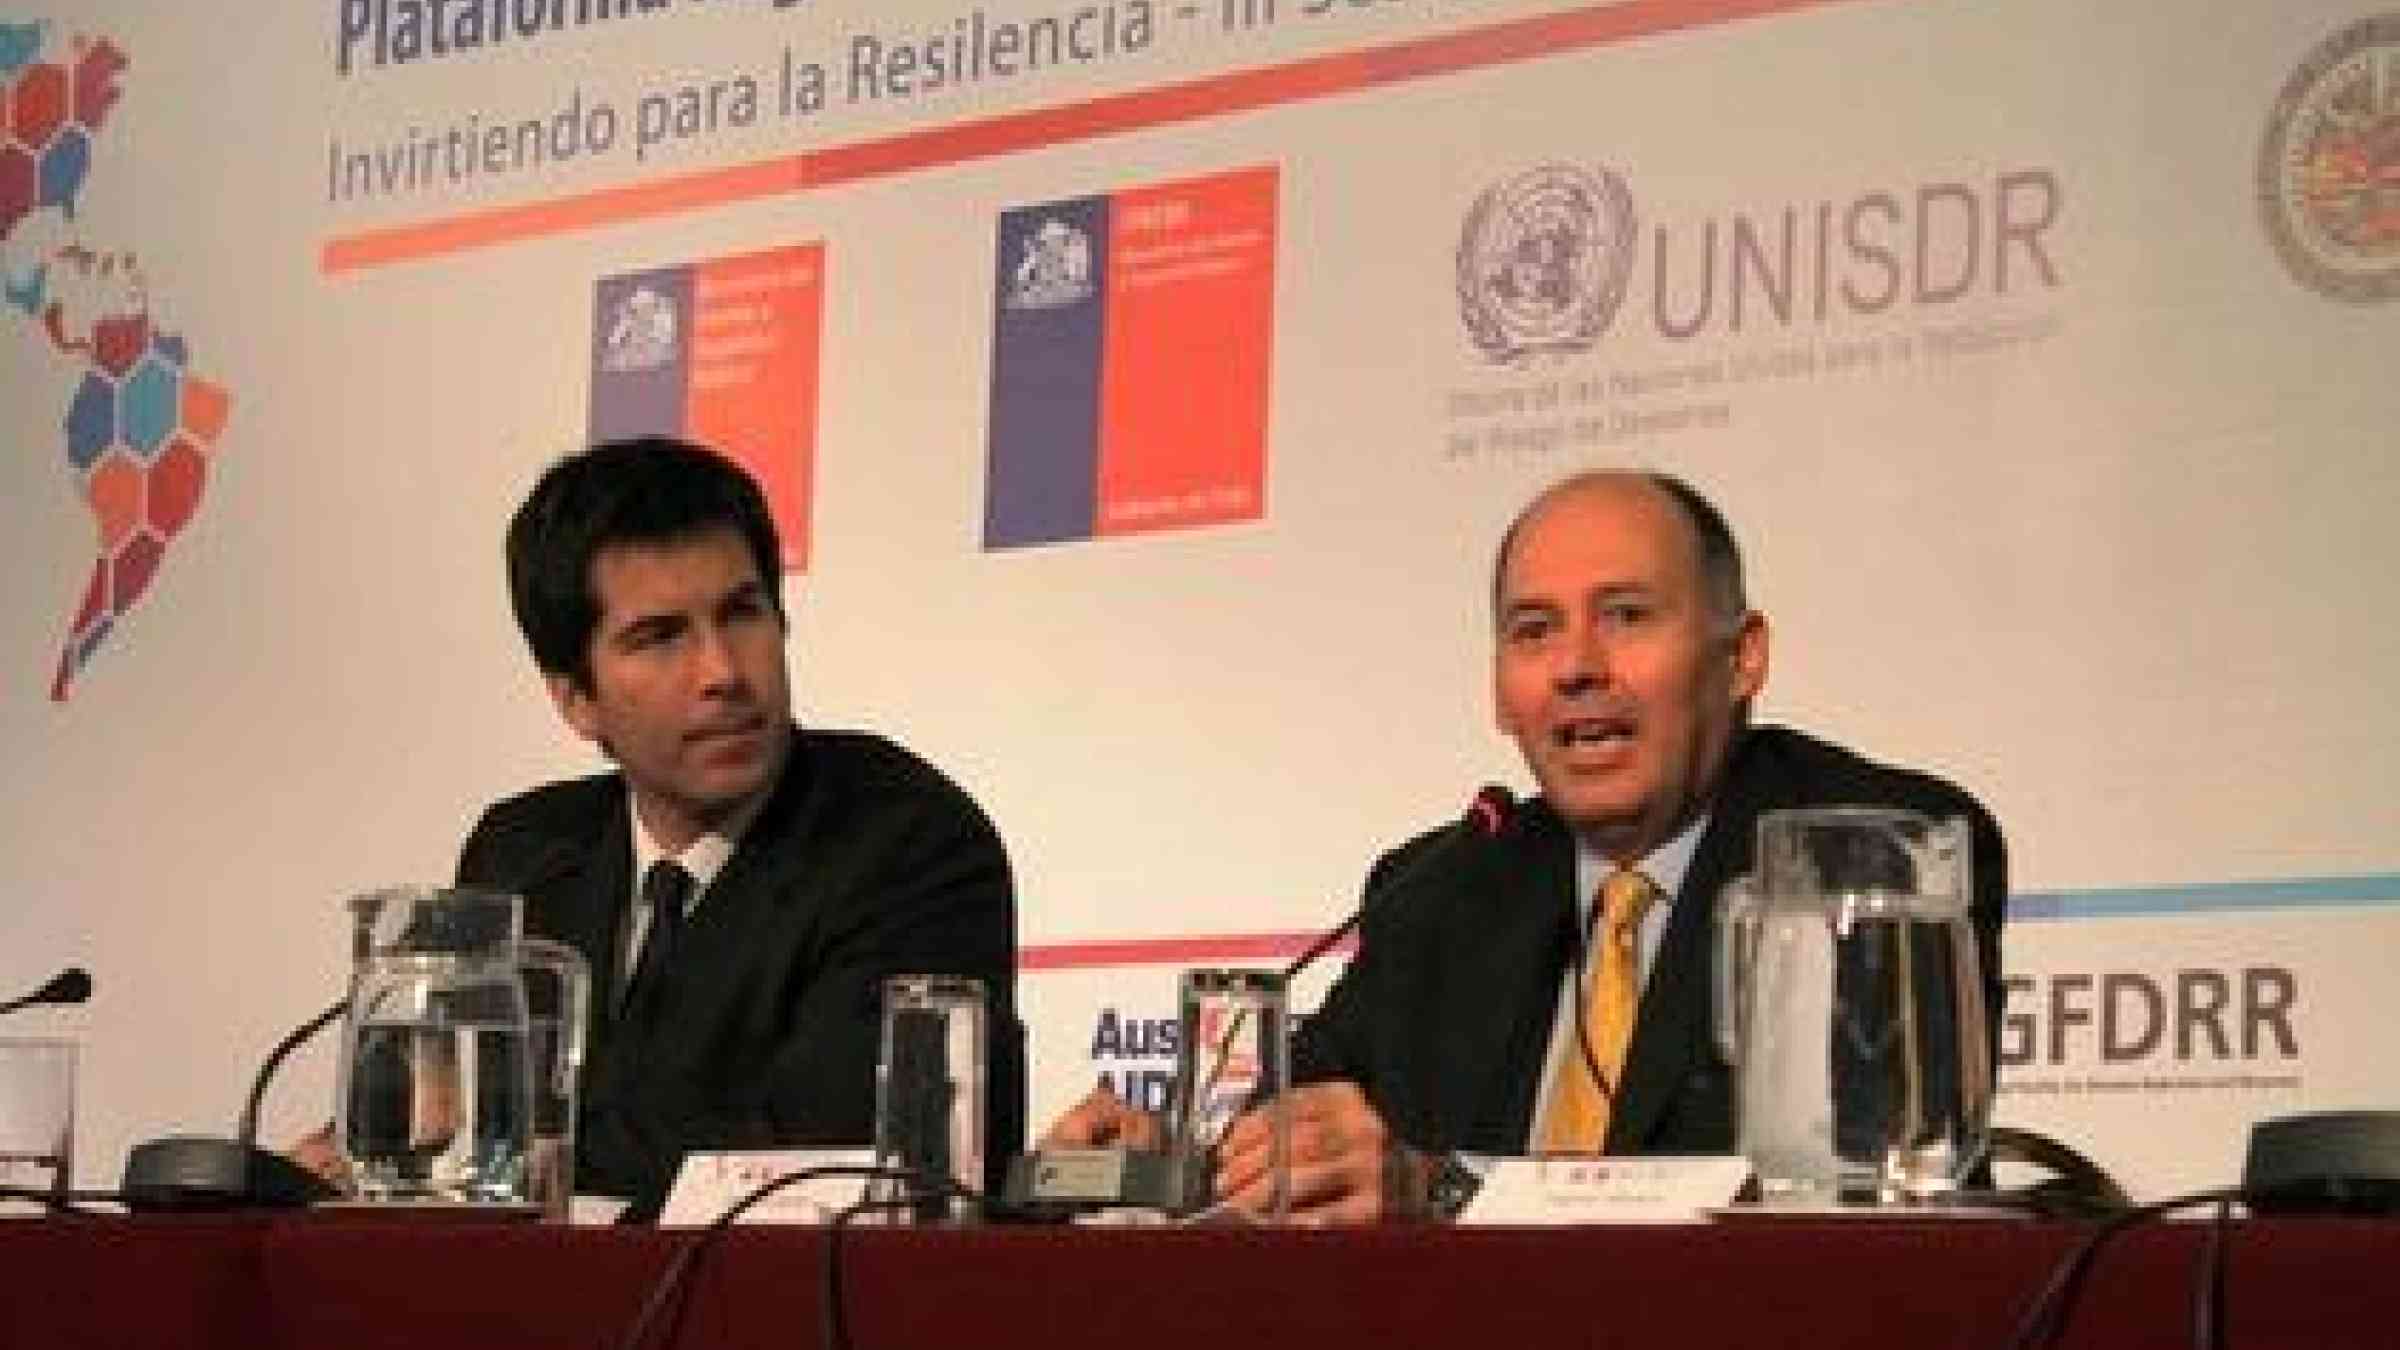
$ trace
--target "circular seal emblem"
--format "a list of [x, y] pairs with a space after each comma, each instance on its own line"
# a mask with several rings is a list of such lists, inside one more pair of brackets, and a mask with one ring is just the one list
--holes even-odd
[[2364, 303], [2400, 298], [2400, 12], [2358, 20], [2321, 42], [2287, 81], [2269, 117], [2257, 164], [2258, 192], [2266, 233], [2289, 271], [2305, 285], [2335, 300]]
[[678, 320], [674, 300], [646, 285], [639, 285], [623, 297], [615, 311], [604, 344], [603, 368], [614, 373], [628, 373], [658, 369], [675, 360]]
[[1471, 340], [1494, 362], [1512, 362], [1539, 351], [1569, 352], [1587, 350], [1605, 332], [1623, 298], [1634, 249], [1635, 216], [1631, 195], [1622, 179], [1612, 171], [1546, 163], [1481, 192], [1464, 218], [1456, 253], [1455, 285], [1463, 324]]

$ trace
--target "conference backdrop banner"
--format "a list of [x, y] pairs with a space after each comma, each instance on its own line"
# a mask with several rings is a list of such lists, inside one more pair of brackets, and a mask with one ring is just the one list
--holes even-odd
[[[1489, 554], [1511, 513], [1543, 482], [1587, 464], [1671, 469], [1719, 499], [1745, 541], [1774, 656], [1759, 714], [1956, 778], [2003, 820], [2013, 871], [1999, 1119], [2065, 1137], [2149, 1195], [2229, 1179], [2252, 1120], [2295, 1109], [2400, 1105], [2377, 994], [2400, 935], [2399, 533], [2400, 13], [2386, 0], [1962, 4], [1923, 0], [287, 0], [236, 6], [0, 0], [0, 398], [11, 565], [0, 577], [0, 986], [28, 987], [70, 960], [97, 973], [97, 1000], [10, 1026], [80, 1037], [82, 1177], [105, 1183], [135, 1138], [227, 1124], [260, 1053], [343, 987], [347, 894], [443, 876], [483, 802], [602, 764], [557, 723], [507, 615], [498, 550], [505, 516], [547, 462], [594, 436], [665, 429], [704, 438], [757, 473], [786, 532], [794, 679], [807, 721], [886, 731], [945, 767], [1000, 823], [1019, 879], [1037, 1121], [1100, 1081], [1158, 1100], [1180, 967], [1280, 963], [1348, 912], [1378, 851], [1457, 812], [1480, 782], [1528, 783], [1489, 710]], [[333, 1055], [296, 1060], [267, 1109], [278, 1138], [326, 1118]]]

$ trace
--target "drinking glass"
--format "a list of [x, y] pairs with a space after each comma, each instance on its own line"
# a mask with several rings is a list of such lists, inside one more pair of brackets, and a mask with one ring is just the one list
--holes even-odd
[[1284, 975], [1273, 970], [1200, 968], [1185, 971], [1181, 983], [1181, 1025], [1169, 1133], [1173, 1189], [1185, 1214], [1205, 1210], [1213, 1199], [1220, 1146], [1235, 1121], [1247, 1111], [1264, 1108], [1268, 1125], [1268, 1194], [1259, 1215], [1273, 1220], [1289, 1212], [1289, 1125], [1284, 1095], [1288, 1080], [1287, 989]]
[[530, 1094], [530, 1139], [527, 1158], [527, 1199], [542, 1207], [546, 1220], [567, 1222], [574, 1184], [579, 1080], [584, 1057], [591, 981], [588, 963], [572, 946], [546, 939], [525, 938], [518, 945], [518, 965], [527, 1004], [527, 1048]]
[[984, 1128], [988, 1033], [985, 989], [980, 979], [953, 975], [901, 975], [885, 981], [877, 1084], [875, 1145], [877, 1165], [914, 1172], [914, 1181], [880, 1180], [868, 1193], [892, 1206], [887, 1216], [916, 1222], [963, 1221], [974, 1214], [973, 1195], [984, 1186]]
[[[77, 1045], [64, 1039], [0, 1039], [0, 1186], [63, 1196], [70, 1188]], [[21, 1207], [17, 1204], [0, 1201], [0, 1212]]]

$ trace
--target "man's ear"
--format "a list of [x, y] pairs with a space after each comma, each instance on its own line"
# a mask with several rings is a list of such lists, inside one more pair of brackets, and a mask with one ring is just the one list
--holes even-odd
[[1758, 610], [1746, 612], [1732, 640], [1730, 689], [1735, 703], [1746, 704], [1756, 697], [1765, 684], [1769, 669], [1769, 625], [1764, 615]]
[[1489, 689], [1489, 695], [1494, 724], [1501, 735], [1510, 739], [1517, 739], [1518, 731], [1502, 693], [1500, 665], [1496, 649]]
[[566, 674], [551, 674], [544, 677], [546, 687], [562, 720], [581, 737], [597, 744], [602, 737], [596, 701], [592, 695], [583, 690], [573, 676]]

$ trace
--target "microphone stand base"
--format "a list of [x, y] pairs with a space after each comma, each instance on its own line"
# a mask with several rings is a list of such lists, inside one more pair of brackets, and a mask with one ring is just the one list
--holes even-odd
[[262, 1209], [292, 1209], [339, 1197], [333, 1186], [282, 1155], [231, 1140], [197, 1136], [173, 1136], [136, 1144], [128, 1154], [120, 1190], [126, 1207], [137, 1212], [215, 1212]]
[[1118, 1208], [1144, 1208], [1179, 1213], [1189, 1210], [1186, 1177], [1173, 1154], [1165, 1150], [1087, 1149], [1046, 1149], [1011, 1158], [1003, 1194], [1004, 1202], [1024, 1213], [1062, 1215]]

